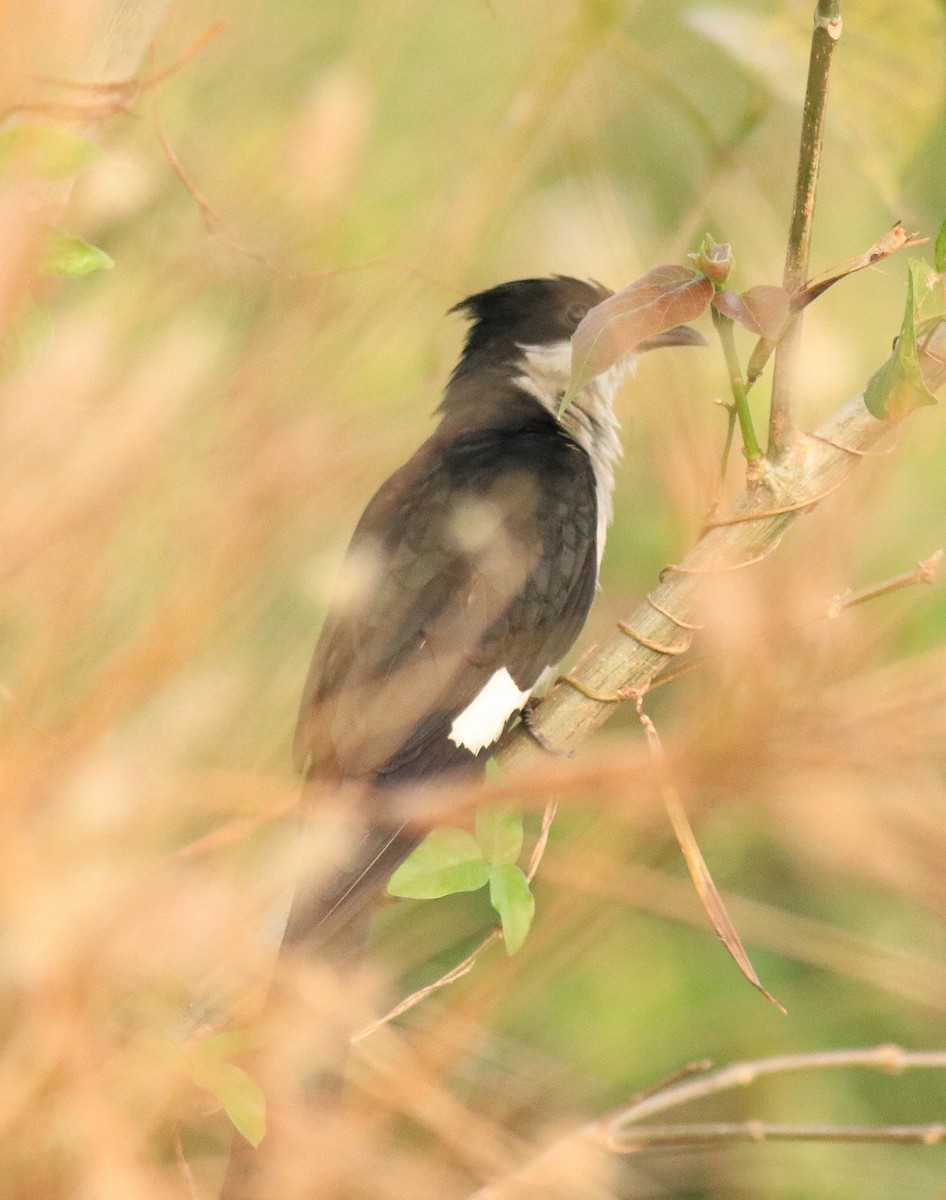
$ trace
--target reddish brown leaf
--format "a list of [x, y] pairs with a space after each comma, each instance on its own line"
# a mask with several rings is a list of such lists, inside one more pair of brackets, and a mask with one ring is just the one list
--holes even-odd
[[713, 295], [713, 285], [706, 277], [686, 266], [669, 264], [654, 268], [627, 287], [591, 310], [578, 327], [572, 339], [573, 355], [572, 378], [567, 399], [592, 379], [614, 365], [644, 340], [697, 317], [708, 307]]
[[665, 788], [663, 799], [676, 837], [682, 852], [695, 888], [713, 928], [746, 979], [784, 1014], [785, 1008], [762, 984], [744, 948], [736, 928], [717, 889], [697, 843], [685, 811], [675, 791]]
[[916, 234], [907, 234], [902, 224], [899, 222], [864, 253], [845, 261], [819, 276], [814, 277], [797, 290], [792, 297], [792, 306], [796, 311], [805, 307], [835, 283], [851, 274], [875, 264], [903, 248], [921, 244], [929, 240]]
[[790, 315], [790, 295], [784, 288], [770, 285], [761, 285], [749, 289], [740, 295], [728, 290], [717, 294], [713, 301], [714, 307], [725, 316], [741, 324], [755, 335], [774, 341], [778, 339]]
[[700, 850], [682, 802], [669, 774], [661, 741], [653, 721], [643, 712], [642, 697], [637, 702], [638, 715], [644, 729], [651, 754], [662, 769], [661, 792], [663, 801], [696, 891], [713, 928], [746, 979], [784, 1014], [785, 1008], [762, 984], [743, 946], [737, 930], [716, 887]]

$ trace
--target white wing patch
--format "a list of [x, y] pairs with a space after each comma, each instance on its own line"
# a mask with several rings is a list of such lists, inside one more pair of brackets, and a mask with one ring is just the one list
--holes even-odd
[[518, 688], [506, 668], [499, 668], [473, 700], [453, 721], [449, 735], [451, 741], [476, 753], [490, 745], [499, 738], [509, 717], [524, 705], [532, 689], [522, 690]]

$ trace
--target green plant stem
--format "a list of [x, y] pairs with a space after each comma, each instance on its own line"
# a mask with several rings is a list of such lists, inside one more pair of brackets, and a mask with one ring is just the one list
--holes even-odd
[[[803, 115], [793, 209], [788, 239], [783, 284], [791, 294], [805, 281], [808, 270], [811, 233], [823, 138], [830, 67], [835, 45], [841, 34], [841, 0], [819, 0], [815, 14]], [[801, 332], [801, 313], [794, 315], [781, 338], [775, 355], [769, 429], [768, 457], [774, 460], [782, 457], [794, 438], [793, 395]]]
[[756, 437], [749, 407], [747, 390], [739, 361], [735, 343], [733, 321], [717, 311], [714, 306], [712, 310], [713, 321], [722, 346], [729, 374], [735, 412], [739, 423], [746, 458], [750, 463], [758, 461], [764, 456]]

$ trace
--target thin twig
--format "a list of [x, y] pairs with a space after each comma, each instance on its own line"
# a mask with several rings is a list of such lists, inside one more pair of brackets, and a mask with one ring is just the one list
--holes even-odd
[[430, 995], [468, 975], [487, 948], [502, 937], [501, 930], [497, 924], [483, 939], [460, 963], [431, 983], [417, 990], [406, 997], [384, 1015], [356, 1032], [351, 1039], [353, 1043], [362, 1040], [414, 1007]]
[[877, 584], [866, 587], [855, 592], [848, 592], [833, 598], [827, 606], [825, 614], [830, 620], [836, 618], [842, 611], [884, 595], [918, 584], [933, 584], [945, 552], [940, 548], [928, 558], [917, 563], [912, 570], [895, 576]]
[[804, 283], [791, 297], [792, 307], [796, 312], [806, 307], [836, 283], [859, 271], [872, 267], [902, 249], [925, 244], [929, 239], [917, 233], [908, 234], [900, 221], [898, 222], [863, 254], [850, 258]]
[[867, 1125], [837, 1126], [777, 1124], [752, 1120], [738, 1123], [675, 1124], [634, 1129], [608, 1147], [617, 1153], [632, 1153], [658, 1147], [671, 1147], [681, 1148], [745, 1142], [794, 1141], [840, 1143], [868, 1143], [907, 1144], [935, 1146], [946, 1142], [946, 1124], [873, 1126]]
[[[842, 29], [840, 0], [818, 0], [809, 61], [809, 69], [803, 113], [795, 192], [785, 265], [783, 286], [792, 295], [807, 278], [814, 207], [819, 174], [830, 67], [834, 49]], [[794, 436], [793, 401], [794, 382], [800, 346], [802, 316], [794, 314], [780, 340], [775, 354], [770, 415], [768, 456], [772, 461], [782, 458]]]
[[[892, 1044], [870, 1048], [779, 1056], [761, 1060], [741, 1062], [713, 1072], [701, 1074], [647, 1093], [611, 1115], [585, 1124], [546, 1148], [513, 1172], [478, 1190], [470, 1200], [504, 1200], [522, 1195], [525, 1188], [547, 1178], [546, 1173], [571, 1148], [593, 1145], [621, 1153], [643, 1148], [652, 1129], [655, 1144], [659, 1144], [668, 1127], [642, 1127], [638, 1123], [645, 1118], [726, 1091], [749, 1086], [760, 1079], [774, 1075], [823, 1070], [866, 1069], [898, 1073], [915, 1069], [946, 1069], [946, 1051], [910, 1052]], [[805, 1129], [814, 1140], [899, 1141], [935, 1145], [946, 1141], [946, 1127], [939, 1123], [924, 1126], [834, 1127], [839, 1136], [831, 1137], [831, 1126], [779, 1126], [753, 1122], [730, 1126], [728, 1134], [703, 1136], [701, 1141], [746, 1141], [746, 1130], [756, 1130], [755, 1140], [766, 1140], [760, 1133], [778, 1137], [777, 1130], [794, 1130], [793, 1140], [801, 1140]], [[723, 1126], [690, 1126], [670, 1127], [678, 1137], [681, 1130], [690, 1132], [727, 1128]]]
[[718, 512], [723, 496], [729, 461], [736, 426], [737, 416], [734, 404], [718, 400], [714, 402], [724, 407], [727, 414], [727, 427], [714, 494], [706, 513], [706, 522], [710, 521]]
[[12, 116], [30, 113], [66, 119], [97, 121], [119, 113], [131, 114], [135, 103], [143, 93], [154, 88], [178, 72], [212, 40], [229, 27], [229, 20], [223, 19], [217, 21], [194, 40], [172, 63], [142, 80], [135, 77], [113, 80], [88, 80], [41, 76], [36, 77], [36, 84], [78, 94], [75, 100], [25, 102], [12, 107], [0, 114], [0, 125]]
[[557, 810], [557, 803], [552, 801], [545, 806], [541, 828], [526, 871], [527, 878], [531, 884], [546, 850], [551, 829]]
[[[901, 223], [899, 221], [864, 253], [849, 259], [805, 282], [791, 296], [791, 310], [796, 313], [801, 311], [836, 283], [856, 272], [875, 265], [899, 250], [922, 244], [929, 239], [916, 234], [908, 234]], [[746, 391], [750, 391], [760, 377], [777, 345], [776, 341], [763, 336], [758, 341], [749, 359], [746, 374]]]
[[895, 1045], [886, 1044], [875, 1047], [774, 1056], [769, 1058], [738, 1063], [674, 1085], [634, 1103], [596, 1124], [601, 1132], [607, 1130], [609, 1136], [620, 1135], [627, 1128], [652, 1115], [727, 1091], [748, 1086], [763, 1078], [775, 1075], [823, 1070], [856, 1069], [880, 1070], [894, 1075], [913, 1069], [946, 1069], [946, 1051], [906, 1051]]
[[229, 27], [230, 21], [224, 18], [215, 22], [202, 33], [174, 60], [167, 66], [141, 80], [133, 76], [127, 79], [94, 81], [46, 76], [37, 76], [36, 81], [42, 84], [80, 93], [111, 94], [124, 103], [130, 103], [141, 93], [157, 86], [178, 72], [210, 42]]
[[666, 1076], [643, 1088], [633, 1096], [632, 1103], [636, 1103], [661, 1092], [685, 1079], [711, 1070], [714, 1064], [710, 1058], [692, 1061], [677, 1069]]
[[157, 135], [171, 169], [181, 184], [197, 205], [205, 228], [210, 236], [232, 251], [260, 265], [273, 276], [283, 280], [292, 278], [265, 255], [246, 246], [230, 231], [211, 203], [191, 180], [171, 144], [163, 124], [156, 100], [153, 106], [153, 118]]

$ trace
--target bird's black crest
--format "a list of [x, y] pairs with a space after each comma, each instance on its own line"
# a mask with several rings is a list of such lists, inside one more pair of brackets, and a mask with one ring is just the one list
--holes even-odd
[[524, 279], [503, 284], [468, 297], [449, 311], [466, 314], [471, 323], [458, 371], [462, 371], [465, 364], [485, 350], [500, 355], [518, 345], [542, 345], [569, 339], [588, 310], [602, 301], [611, 293], [601, 285], [564, 276]]

